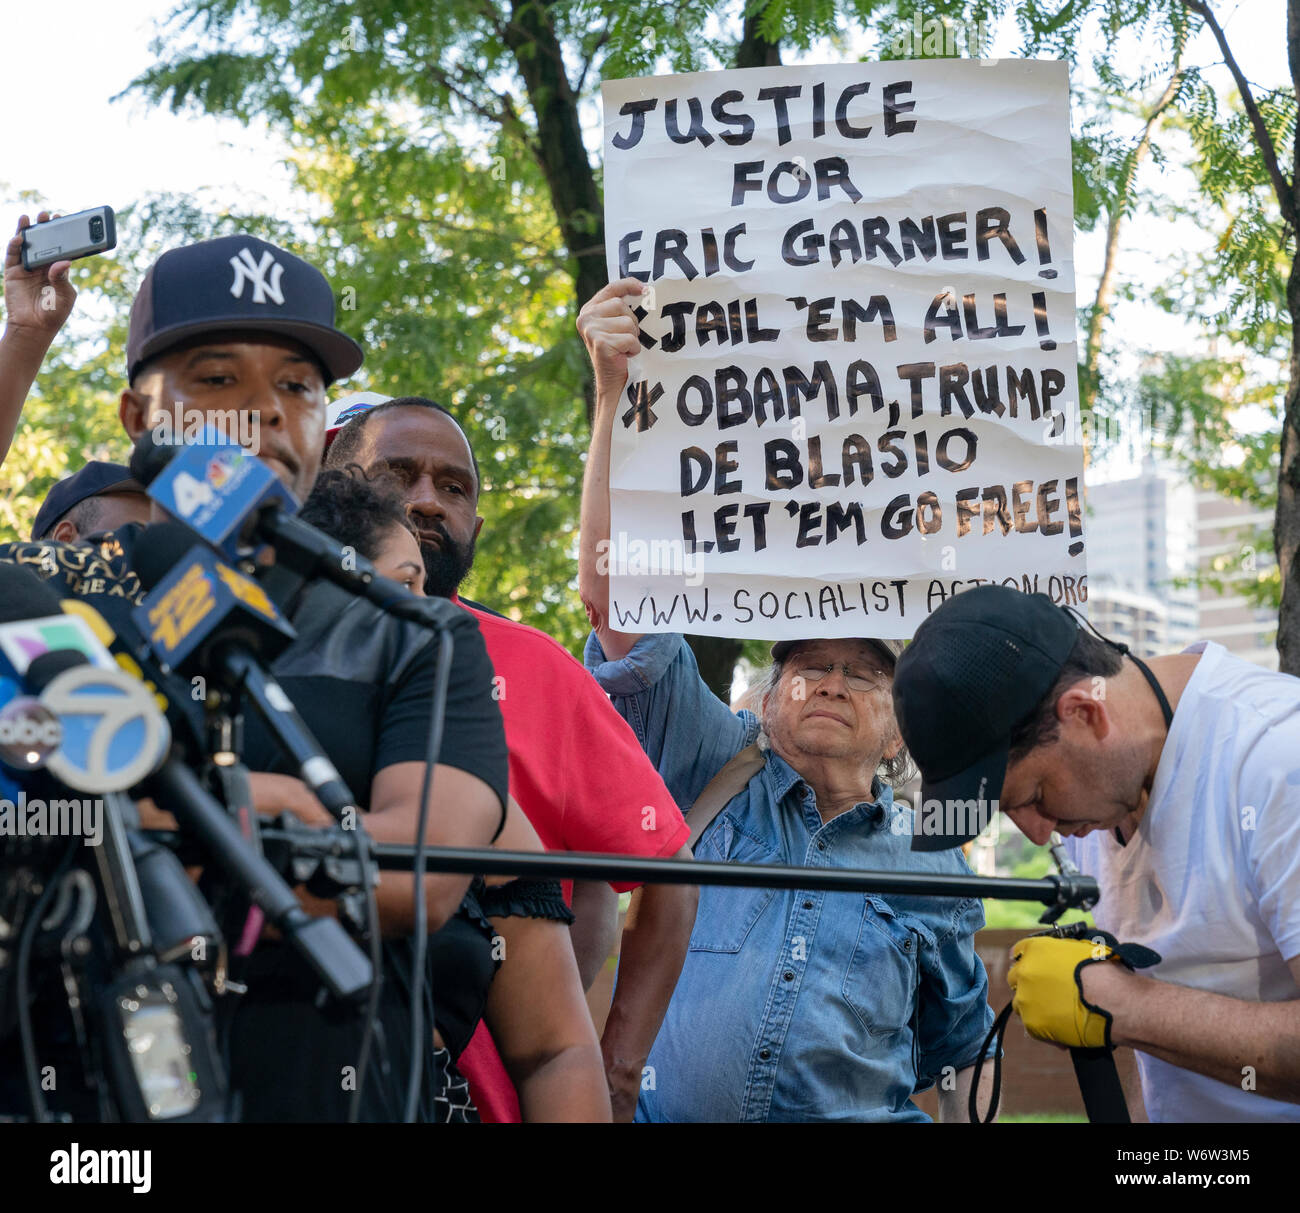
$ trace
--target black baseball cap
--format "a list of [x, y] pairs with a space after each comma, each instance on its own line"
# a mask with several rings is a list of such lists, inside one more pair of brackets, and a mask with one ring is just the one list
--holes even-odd
[[[943, 850], [969, 842], [996, 809], [1006, 771], [1010, 737], [1052, 688], [1074, 645], [1079, 628], [1075, 617], [1042, 593], [1027, 594], [1007, 587], [979, 586], [952, 596], [920, 625], [898, 663], [893, 684], [895, 713], [904, 742], [921, 773], [921, 807], [935, 800], [945, 806], [978, 802], [981, 813], [964, 813], [968, 828], [950, 832], [914, 831], [913, 851]], [[943, 813], [943, 824], [956, 823], [957, 814]]]
[[147, 491], [132, 475], [127, 466], [101, 461], [90, 461], [76, 472], [60, 481], [52, 488], [37, 513], [33, 527], [33, 540], [45, 539], [49, 532], [67, 512], [86, 499], [103, 494], [133, 492], [143, 494]]
[[131, 308], [127, 346], [128, 382], [146, 360], [206, 331], [244, 330], [278, 334], [297, 340], [319, 359], [331, 382], [351, 375], [363, 364], [363, 348], [334, 326], [334, 295], [323, 273], [304, 260], [257, 237], [237, 235], [186, 245], [162, 254], [145, 275]]
[[[859, 639], [874, 648], [887, 659], [891, 670], [895, 667], [903, 647], [902, 641], [863, 637], [849, 639]], [[774, 662], [783, 661], [798, 645], [810, 643], [819, 638], [807, 638], [803, 639], [779, 641], [771, 647], [771, 657]]]

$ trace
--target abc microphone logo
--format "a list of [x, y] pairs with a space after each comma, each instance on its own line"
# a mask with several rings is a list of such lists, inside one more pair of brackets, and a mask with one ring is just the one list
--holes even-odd
[[22, 696], [9, 701], [0, 711], [0, 762], [18, 771], [32, 771], [44, 766], [61, 743], [63, 734], [59, 719], [38, 700], [29, 696]]
[[147, 687], [121, 670], [78, 666], [60, 673], [42, 692], [40, 704], [56, 715], [63, 734], [61, 745], [49, 757], [45, 766], [54, 777], [75, 790], [101, 793], [127, 791], [161, 766], [170, 748], [170, 729]]

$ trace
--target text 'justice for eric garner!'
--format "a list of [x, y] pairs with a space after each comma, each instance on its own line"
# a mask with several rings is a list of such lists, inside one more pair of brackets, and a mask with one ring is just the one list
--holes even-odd
[[642, 279], [649, 291], [636, 311], [643, 335], [616, 418], [611, 454], [610, 626], [628, 632], [680, 631], [744, 637], [907, 636], [951, 593], [985, 581], [1043, 591], [1064, 604], [1086, 600], [1081, 433], [1076, 383], [1071, 160], [1066, 66], [1060, 62], [946, 60], [743, 70], [612, 81], [603, 84], [608, 274]]

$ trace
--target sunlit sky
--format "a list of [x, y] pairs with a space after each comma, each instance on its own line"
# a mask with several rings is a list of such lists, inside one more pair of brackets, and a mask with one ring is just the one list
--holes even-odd
[[[48, 0], [8, 12], [5, 60], [0, 76], [0, 112], [6, 116], [0, 165], [0, 226], [17, 222], [16, 192], [34, 189], [65, 213], [105, 203], [120, 207], [151, 191], [197, 193], [207, 208], [297, 210], [280, 140], [260, 125], [247, 128], [232, 120], [172, 114], [135, 96], [109, 101], [153, 61], [148, 46], [172, 6], [169, 0]], [[1263, 90], [1288, 81], [1285, 53], [1285, 7], [1281, 0], [1247, 0], [1234, 6], [1217, 5], [1234, 51], [1252, 84]], [[1192, 223], [1139, 218], [1124, 230], [1122, 271], [1141, 286], [1166, 278], [1168, 253], [1206, 245], [1207, 239]], [[1135, 348], [1184, 350], [1194, 337], [1180, 321], [1141, 303], [1120, 303], [1110, 330]], [[1101, 232], [1079, 236], [1075, 250], [1078, 299], [1091, 300], [1101, 264], [1103, 240]], [[1147, 164], [1139, 184], [1149, 190], [1190, 198], [1190, 179], [1184, 171]], [[1209, 65], [1220, 60], [1214, 41], [1204, 33], [1194, 42], [1186, 62]], [[1016, 45], [1013, 27], [1006, 21], [995, 32], [991, 54], [1006, 53]], [[1132, 474], [1134, 464], [1120, 457], [1093, 471], [1093, 478]], [[590, 145], [599, 148], [599, 112], [588, 106]], [[37, 28], [49, 34], [48, 50], [32, 51]], [[1230, 84], [1222, 66], [1216, 73], [1223, 92]], [[870, 51], [871, 43], [856, 38], [855, 49]], [[821, 51], [807, 61], [822, 60], [834, 52]]]

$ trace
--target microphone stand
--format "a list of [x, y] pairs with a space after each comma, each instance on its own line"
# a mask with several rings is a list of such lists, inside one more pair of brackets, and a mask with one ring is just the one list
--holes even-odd
[[[223, 687], [207, 701], [207, 746], [199, 770], [201, 780], [213, 790], [251, 848], [259, 857], [263, 853], [258, 820], [253, 807], [250, 773], [240, 759], [243, 746], [243, 719], [237, 695], [232, 695]], [[251, 954], [265, 919], [258, 907], [243, 903], [219, 917], [223, 918], [223, 935], [231, 941], [231, 954], [241, 957]], [[205, 874], [205, 893], [211, 894], [211, 876]]]
[[[205, 767], [221, 787], [228, 810], [240, 820], [259, 857], [263, 855], [262, 828], [253, 804], [248, 769], [238, 758], [242, 748], [241, 694], [252, 703], [269, 731], [293, 761], [301, 778], [342, 826], [355, 835], [356, 878], [336, 890], [342, 913], [367, 943], [372, 976], [365, 1013], [365, 1026], [358, 1054], [356, 1093], [348, 1118], [353, 1122], [359, 1115], [378, 1009], [383, 965], [380, 924], [373, 891], [378, 882], [377, 869], [369, 853], [369, 834], [357, 828], [359, 812], [356, 799], [331, 761], [326, 756], [281, 686], [250, 650], [236, 643], [217, 644], [209, 651], [203, 669], [220, 687], [214, 703], [209, 703], [210, 754]], [[244, 936], [236, 945], [236, 955], [250, 955], [260, 933], [261, 913], [254, 908], [245, 923]]]
[[335, 918], [311, 918], [301, 906], [291, 888], [265, 857], [251, 848], [223, 806], [203, 786], [196, 774], [177, 760], [170, 760], [143, 785], [203, 846], [206, 856], [224, 870], [306, 961], [332, 995], [341, 1000], [357, 999], [366, 993], [373, 979], [371, 965]]

